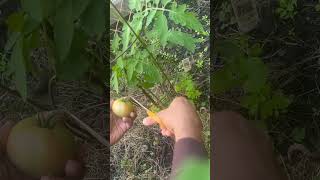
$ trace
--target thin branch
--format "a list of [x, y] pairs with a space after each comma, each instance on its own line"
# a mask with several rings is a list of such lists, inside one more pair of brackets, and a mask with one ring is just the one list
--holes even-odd
[[153, 97], [149, 95], [147, 91], [146, 93], [146, 91], [143, 87], [139, 86], [139, 87], [143, 93], [153, 104], [159, 108], [161, 108], [161, 106], [152, 98]]
[[110, 146], [110, 145], [108, 141], [103, 137], [100, 135], [89, 126], [82, 121], [77, 117], [70, 112], [65, 109], [61, 110], [71, 117], [81, 126], [86, 130], [94, 137], [103, 145], [107, 147], [108, 149]]
[[134, 30], [131, 26], [126, 20], [116, 6], [110, 1], [110, 3], [117, 12], [121, 18], [130, 29], [132, 32], [141, 43], [143, 45], [147, 52], [150, 56], [151, 58], [154, 62], [154, 64], [156, 64], [160, 70], [162, 74], [166, 80], [169, 84], [171, 88], [172, 91], [174, 91], [174, 88], [169, 79], [169, 78], [162, 67], [158, 62], [156, 58], [153, 55], [148, 48], [146, 43], [143, 40]]

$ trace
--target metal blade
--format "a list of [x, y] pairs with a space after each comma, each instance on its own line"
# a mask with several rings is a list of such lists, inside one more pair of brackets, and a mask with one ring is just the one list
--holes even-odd
[[150, 111], [148, 109], [139, 102], [134, 98], [130, 96], [130, 97], [134, 102], [147, 111]]

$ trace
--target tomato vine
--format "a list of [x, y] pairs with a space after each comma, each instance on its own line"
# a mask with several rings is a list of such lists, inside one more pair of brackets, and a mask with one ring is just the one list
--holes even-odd
[[[139, 88], [143, 90], [152, 88], [159, 84], [168, 84], [170, 88], [170, 92], [175, 92], [175, 89], [167, 74], [164, 67], [161, 63], [166, 61], [161, 60], [161, 51], [169, 50], [173, 47], [181, 46], [191, 53], [194, 52], [198, 43], [202, 42], [202, 39], [194, 36], [191, 32], [196, 32], [200, 35], [204, 36], [208, 35], [204, 30], [201, 23], [193, 12], [188, 11], [186, 4], [178, 4], [174, 1], [170, 0], [150, 0], [140, 1], [134, 0], [129, 2], [129, 7], [133, 14], [129, 19], [125, 19], [120, 13], [122, 25], [115, 31], [111, 45], [111, 50], [114, 57], [112, 64], [111, 88], [119, 93], [120, 86], [127, 85], [132, 88]], [[118, 11], [115, 5], [111, 5]]]

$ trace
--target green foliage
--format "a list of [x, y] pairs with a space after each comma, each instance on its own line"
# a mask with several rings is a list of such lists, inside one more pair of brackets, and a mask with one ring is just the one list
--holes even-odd
[[259, 44], [249, 45], [248, 37], [243, 36], [236, 38], [232, 38], [225, 40], [216, 41], [214, 49], [219, 56], [223, 60], [225, 64], [223, 68], [216, 71], [211, 78], [213, 93], [220, 94], [237, 87], [241, 87], [244, 93], [239, 102], [250, 111], [249, 112], [252, 116], [261, 118], [262, 120], [274, 115], [278, 116], [280, 112], [285, 111], [291, 101], [278, 90], [274, 90], [268, 80], [268, 69], [267, 67], [259, 56], [262, 52], [262, 48]]
[[[185, 48], [190, 52], [194, 52], [196, 48], [197, 43], [202, 42], [202, 40], [193, 36], [194, 33], [186, 33], [185, 30], [194, 31], [202, 34], [203, 35], [207, 35], [202, 26], [202, 25], [194, 13], [188, 11], [185, 4], [179, 5], [175, 2], [171, 0], [146, 0], [142, 1], [134, 0], [129, 2], [129, 7], [134, 13], [131, 19], [128, 20], [128, 25], [124, 22], [120, 33], [115, 33], [111, 43], [112, 53], [116, 60], [113, 65], [112, 70], [112, 76], [110, 84], [115, 91], [119, 92], [119, 89], [122, 83], [133, 88], [138, 87], [142, 87], [147, 89], [163, 82], [165, 72], [160, 71], [161, 67], [157, 59], [160, 57], [160, 52], [172, 47], [180, 46]], [[174, 28], [168, 25], [174, 23]], [[138, 34], [139, 39], [136, 38]]]
[[177, 180], [196, 180], [194, 179], [203, 180], [209, 180], [210, 178], [210, 162], [209, 160], [203, 161], [195, 159], [191, 159], [193, 160], [188, 160], [184, 162], [181, 169], [182, 169], [181, 173], [178, 175]]
[[200, 97], [201, 93], [198, 89], [196, 85], [193, 80], [191, 75], [186, 73], [182, 73], [179, 78], [178, 82], [175, 87], [175, 90], [179, 93], [185, 94], [188, 98], [194, 101], [195, 101]]
[[[10, 15], [6, 22], [9, 30], [9, 39], [5, 47], [5, 56], [11, 55], [7, 71], [11, 74], [16, 85], [16, 89], [25, 100], [27, 96], [27, 84], [26, 77], [29, 72], [36, 76], [37, 68], [32, 62], [30, 56], [33, 50], [38, 47], [45, 47], [48, 55], [49, 62], [56, 73], [57, 77], [63, 79], [74, 80], [82, 78], [97, 62], [102, 60], [95, 58], [90, 52], [86, 50], [89, 44], [88, 42], [92, 36], [100, 37], [105, 29], [106, 15], [106, 4], [104, 0], [68, 0], [64, 1], [60, 0], [21, 0], [22, 9]], [[102, 75], [98, 79], [106, 79]], [[39, 40], [44, 38], [44, 42]]]
[[306, 129], [304, 128], [297, 127], [293, 129], [291, 136], [295, 142], [300, 143], [302, 143], [305, 138], [306, 134]]
[[222, 9], [219, 12], [219, 21], [223, 23], [221, 27], [221, 29], [225, 29], [227, 27], [236, 23], [236, 19], [233, 12], [232, 6], [230, 1], [225, 1], [227, 2], [223, 2], [220, 8]]
[[280, 0], [279, 5], [279, 6], [276, 11], [277, 13], [280, 17], [281, 18], [285, 20], [289, 19], [293, 19], [297, 13], [297, 0]]

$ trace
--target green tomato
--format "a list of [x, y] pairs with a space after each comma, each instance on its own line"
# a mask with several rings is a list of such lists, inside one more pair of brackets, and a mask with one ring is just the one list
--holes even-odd
[[129, 101], [123, 98], [122, 98], [115, 100], [112, 106], [112, 110], [114, 113], [115, 114], [119, 117], [130, 117], [130, 113], [133, 112], [134, 112], [134, 108], [133, 104]]
[[73, 136], [67, 129], [62, 121], [58, 121], [52, 129], [40, 127], [39, 122], [36, 118], [32, 117], [33, 118], [28, 118], [21, 121], [15, 125], [9, 135], [7, 145], [7, 150], [8, 156], [11, 161], [18, 169], [34, 178], [39, 178], [46, 175], [55, 176], [60, 176], [64, 174], [65, 166], [68, 160], [76, 158], [76, 144]]

